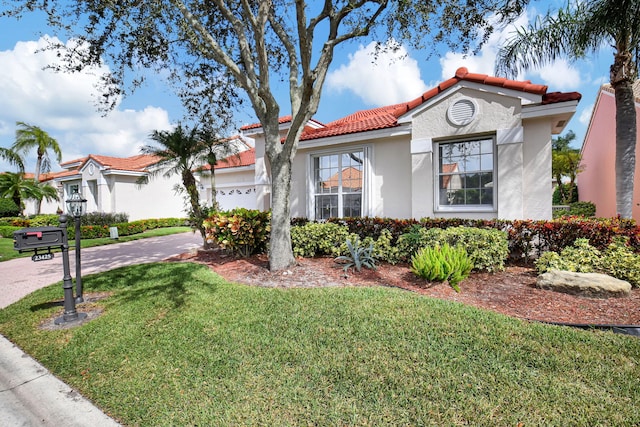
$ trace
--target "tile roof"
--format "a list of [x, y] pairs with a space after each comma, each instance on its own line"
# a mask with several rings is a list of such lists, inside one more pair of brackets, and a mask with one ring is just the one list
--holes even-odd
[[146, 154], [141, 154], [125, 158], [97, 155], [90, 154], [83, 163], [83, 167], [91, 158], [98, 163], [108, 169], [137, 172], [141, 172], [145, 171], [147, 167], [159, 162], [161, 159], [160, 157]]
[[[250, 166], [255, 164], [255, 149], [251, 147], [250, 149], [240, 152], [218, 161], [214, 168], [215, 170], [238, 167]], [[203, 166], [200, 170], [210, 170], [212, 166], [208, 165]]]
[[[39, 178], [40, 182], [46, 182], [54, 179], [78, 174], [78, 170], [73, 170], [69, 171], [65, 170], [66, 171], [54, 172], [40, 174]], [[35, 174], [33, 173], [25, 173], [25, 179], [35, 179]]]
[[529, 81], [517, 81], [499, 77], [495, 77], [484, 74], [470, 73], [464, 66], [456, 71], [455, 76], [443, 82], [414, 99], [408, 102], [389, 106], [360, 111], [328, 124], [323, 128], [305, 131], [299, 140], [308, 140], [387, 128], [398, 126], [398, 118], [462, 81], [468, 81], [508, 89], [541, 95], [543, 105], [580, 99], [582, 95], [577, 92], [564, 93], [560, 92], [547, 93], [548, 86], [533, 84]]
[[[262, 127], [261, 123], [255, 123], [253, 124], [245, 125], [240, 128], [241, 131], [247, 130], [260, 128]], [[279, 118], [279, 124], [287, 123], [292, 121], [292, 117], [291, 115], [287, 115]]]

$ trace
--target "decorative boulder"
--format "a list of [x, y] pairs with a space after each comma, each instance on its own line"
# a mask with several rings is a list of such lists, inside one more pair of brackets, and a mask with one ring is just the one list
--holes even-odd
[[579, 273], [567, 271], [554, 270], [551, 270], [539, 276], [536, 284], [538, 288], [547, 289], [559, 292], [589, 297], [603, 298], [628, 296], [631, 290], [631, 285], [626, 281], [620, 280], [604, 274], [596, 273]]

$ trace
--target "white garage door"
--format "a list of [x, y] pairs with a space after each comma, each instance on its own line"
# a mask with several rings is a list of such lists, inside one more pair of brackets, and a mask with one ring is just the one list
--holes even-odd
[[256, 209], [256, 192], [255, 187], [251, 185], [252, 186], [237, 186], [226, 188], [218, 188], [216, 191], [216, 198], [219, 204], [221, 210], [229, 210], [237, 208]]

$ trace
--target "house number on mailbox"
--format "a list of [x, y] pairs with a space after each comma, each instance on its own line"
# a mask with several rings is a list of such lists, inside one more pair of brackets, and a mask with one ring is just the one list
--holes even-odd
[[31, 259], [34, 261], [41, 261], [50, 260], [54, 258], [54, 253], [50, 252], [47, 253], [37, 254], [32, 255]]

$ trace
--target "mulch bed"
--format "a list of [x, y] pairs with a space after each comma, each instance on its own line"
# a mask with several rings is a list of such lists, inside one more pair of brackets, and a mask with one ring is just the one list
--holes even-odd
[[589, 298], [540, 289], [535, 286], [537, 276], [533, 267], [511, 266], [501, 273], [474, 273], [460, 284], [461, 292], [457, 293], [447, 284], [426, 282], [414, 276], [406, 265], [380, 265], [377, 270], [362, 269], [359, 273], [351, 270], [345, 274], [342, 268], [330, 258], [298, 259], [297, 264], [287, 271], [270, 272], [266, 256], [262, 255], [241, 259], [215, 250], [184, 254], [171, 260], [198, 262], [208, 266], [227, 280], [250, 285], [272, 287], [298, 287], [307, 288], [333, 286], [393, 286], [431, 297], [458, 302], [490, 310], [517, 318], [547, 322], [598, 325], [640, 325], [640, 289], [633, 289], [630, 296], [619, 298]]

